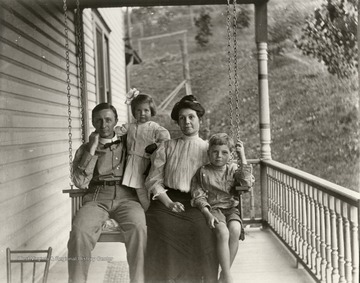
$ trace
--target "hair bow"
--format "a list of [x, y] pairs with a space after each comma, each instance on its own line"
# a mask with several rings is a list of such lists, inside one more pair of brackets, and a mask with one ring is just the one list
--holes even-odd
[[126, 99], [125, 104], [126, 104], [130, 105], [133, 99], [137, 97], [140, 93], [140, 91], [135, 88], [131, 88], [133, 89], [130, 89], [128, 93], [126, 95]]

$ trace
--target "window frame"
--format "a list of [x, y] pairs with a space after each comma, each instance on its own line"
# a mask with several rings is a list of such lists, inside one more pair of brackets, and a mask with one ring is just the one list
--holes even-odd
[[95, 73], [96, 85], [96, 102], [99, 103], [105, 102], [112, 103], [111, 79], [110, 58], [110, 36], [111, 30], [97, 9], [92, 9], [93, 30], [94, 44]]

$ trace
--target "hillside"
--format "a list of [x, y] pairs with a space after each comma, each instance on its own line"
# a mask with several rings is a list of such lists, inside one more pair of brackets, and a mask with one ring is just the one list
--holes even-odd
[[[359, 185], [359, 144], [358, 83], [356, 79], [340, 80], [328, 73], [322, 64], [301, 54], [289, 43], [281, 54], [269, 54], [269, 82], [271, 117], [272, 149], [272, 159], [329, 180], [337, 184], [356, 190]], [[207, 48], [197, 47], [194, 38], [197, 30], [189, 25], [188, 19], [181, 24], [181, 19], [177, 18], [176, 27], [172, 26], [171, 31], [187, 29], [188, 48], [190, 63], [191, 84], [193, 93], [204, 105], [208, 111], [204, 120], [210, 122], [211, 133], [229, 131], [228, 74], [226, 19], [224, 7], [211, 7], [212, 22], [213, 24], [211, 42]], [[147, 43], [143, 48], [143, 64], [134, 67], [131, 76], [131, 85], [153, 95], [158, 104], [183, 80], [182, 63], [178, 38], [174, 37]], [[237, 32], [239, 73], [241, 136], [245, 144], [248, 158], [259, 158], [259, 148], [257, 66], [253, 27]], [[156, 119], [171, 130], [172, 135], [178, 135], [177, 126], [169, 120], [168, 112], [159, 115]], [[185, 94], [183, 90], [174, 101]], [[171, 111], [172, 103], [167, 110]]]

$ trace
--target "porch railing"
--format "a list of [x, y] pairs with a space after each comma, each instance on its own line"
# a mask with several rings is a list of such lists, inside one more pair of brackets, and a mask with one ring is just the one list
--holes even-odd
[[261, 188], [263, 219], [288, 248], [315, 279], [320, 282], [359, 282], [359, 226], [360, 194], [322, 179], [272, 160], [260, 161]]

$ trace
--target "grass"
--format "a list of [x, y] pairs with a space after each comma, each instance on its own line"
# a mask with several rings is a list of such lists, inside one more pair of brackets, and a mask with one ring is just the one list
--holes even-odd
[[[326, 68], [315, 60], [301, 55], [295, 48], [288, 48], [282, 56], [277, 55], [271, 56], [268, 63], [269, 71], [269, 84], [271, 116], [272, 154], [273, 159], [356, 191], [359, 191], [359, 119], [358, 82], [356, 78], [341, 80], [327, 73]], [[192, 91], [208, 111], [203, 121], [210, 121], [211, 133], [230, 131], [230, 109], [228, 101], [229, 83], [225, 14], [218, 13], [219, 17], [214, 16], [213, 34], [210, 45], [206, 48], [198, 48], [194, 40], [195, 30], [186, 23], [188, 30], [188, 46]], [[131, 85], [151, 94], [158, 104], [183, 80], [182, 61], [178, 39], [167, 38], [142, 47], [144, 51], [143, 64], [134, 67], [131, 76]], [[239, 105], [241, 136], [246, 145], [247, 158], [259, 158], [259, 114], [256, 50], [254, 39], [253, 27], [250, 28], [238, 33], [238, 46], [239, 86], [240, 92]], [[172, 107], [174, 101], [165, 112], [156, 117], [157, 121], [167, 127], [174, 136], [179, 134], [178, 128], [169, 118], [168, 114]], [[175, 100], [185, 94], [183, 89]], [[184, 29], [177, 21], [178, 30]], [[284, 1], [275, 1], [279, 6]], [[224, 11], [223, 7], [214, 10]]]

